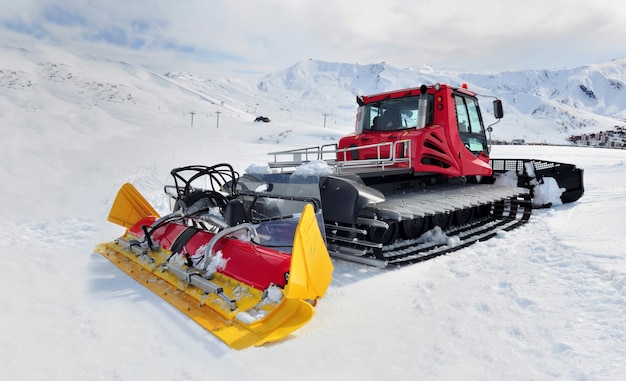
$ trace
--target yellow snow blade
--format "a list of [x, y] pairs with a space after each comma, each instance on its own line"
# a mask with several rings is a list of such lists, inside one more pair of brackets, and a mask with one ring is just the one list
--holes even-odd
[[[241, 349], [281, 340], [306, 323], [314, 316], [314, 309], [310, 302], [324, 295], [331, 281], [333, 267], [325, 247], [312, 207], [308, 205], [303, 211], [294, 239], [294, 246], [291, 263], [289, 280], [281, 300], [269, 303], [264, 300], [264, 290], [259, 290], [217, 272], [211, 280], [225, 295], [236, 296], [236, 308], [233, 309], [216, 294], [208, 294], [193, 285], [184, 283], [173, 273], [167, 270], [166, 263], [172, 252], [161, 248], [155, 251], [148, 251], [138, 254], [127, 243], [138, 238], [128, 232], [118, 240], [96, 246], [95, 252], [100, 253], [127, 274], [159, 296], [234, 349]], [[138, 193], [126, 192], [128, 187], [123, 187], [122, 196], [123, 204], [116, 199], [114, 210], [123, 212], [122, 216], [133, 216], [117, 219], [129, 221], [144, 213], [140, 210], [136, 211], [138, 203]], [[127, 209], [134, 209], [134, 213], [128, 213]], [[118, 205], [131, 205], [123, 208]]]
[[[306, 323], [314, 316], [313, 302], [323, 296], [332, 279], [333, 266], [322, 238], [312, 206], [306, 205], [295, 233], [288, 283], [280, 299], [267, 301], [265, 290], [260, 290], [217, 272], [210, 281], [226, 295], [236, 300], [234, 309], [217, 294], [208, 293], [193, 285], [182, 281], [166, 267], [172, 253], [162, 248], [139, 252], [129, 243], [139, 239], [128, 231], [117, 240], [97, 245], [94, 251], [101, 254], [135, 280], [159, 296], [234, 349], [241, 349], [281, 340]], [[137, 221], [146, 216], [158, 216], [154, 210], [131, 184], [125, 184], [119, 191], [109, 216], [110, 221], [129, 228]]]
[[258, 308], [263, 297], [263, 292], [241, 283], [218, 272], [211, 281], [223, 289], [226, 295], [244, 295], [237, 300], [237, 307], [233, 312], [217, 295], [205, 293], [193, 285], [186, 285], [170, 272], [161, 270], [158, 264], [163, 263], [171, 252], [164, 250], [151, 257], [156, 259], [154, 264], [141, 260], [133, 253], [126, 250], [117, 242], [98, 244], [94, 251], [101, 254], [127, 274], [186, 315], [232, 348], [238, 350], [280, 340], [308, 322], [314, 315], [314, 307], [306, 301], [284, 297], [275, 305], [267, 304], [260, 308], [265, 315], [260, 319], [246, 319], [250, 312]]
[[131, 183], [125, 183], [118, 192], [111, 209], [107, 220], [128, 229], [133, 226], [136, 222], [145, 217], [152, 216], [159, 217], [158, 213], [139, 192]]
[[332, 275], [334, 268], [323, 239], [320, 232], [313, 208], [310, 204], [307, 204], [304, 209], [295, 234], [288, 283], [285, 288], [285, 293], [287, 298], [295, 299], [314, 300], [323, 296], [332, 280]]

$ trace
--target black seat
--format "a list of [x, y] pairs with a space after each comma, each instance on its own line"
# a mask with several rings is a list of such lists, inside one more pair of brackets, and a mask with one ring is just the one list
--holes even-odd
[[390, 109], [384, 112], [381, 118], [378, 122], [379, 126], [378, 130], [385, 130], [392, 131], [397, 130], [402, 128], [402, 124], [400, 115], [398, 110]]

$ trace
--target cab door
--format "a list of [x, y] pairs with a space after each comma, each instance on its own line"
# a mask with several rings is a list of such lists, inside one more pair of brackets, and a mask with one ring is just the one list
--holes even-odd
[[463, 96], [459, 94], [454, 94], [456, 110], [457, 122], [460, 137], [463, 144], [471, 153], [478, 157], [482, 151], [483, 155], [488, 155], [488, 146], [481, 115], [477, 100], [473, 97]]

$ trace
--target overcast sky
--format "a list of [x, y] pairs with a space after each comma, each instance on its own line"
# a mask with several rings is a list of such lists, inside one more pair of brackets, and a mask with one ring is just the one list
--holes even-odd
[[174, 70], [188, 71], [205, 78], [220, 76], [236, 77], [257, 76], [285, 68], [309, 58], [327, 61], [365, 64], [383, 62], [402, 68], [425, 64], [435, 66], [444, 65], [482, 72], [496, 72], [509, 70], [570, 68], [626, 56], [626, 2], [614, 0], [327, 0], [74, 0], [0, 0], [3, 4], [0, 14], [0, 42], [26, 47], [30, 44], [59, 45], [70, 50], [95, 54], [143, 66], [162, 74]]

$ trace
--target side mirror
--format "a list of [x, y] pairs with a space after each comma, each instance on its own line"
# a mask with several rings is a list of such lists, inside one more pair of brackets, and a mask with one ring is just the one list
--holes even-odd
[[493, 103], [494, 115], [496, 119], [499, 119], [503, 118], [503, 110], [502, 101], [498, 99], [497, 99], [493, 101]]

